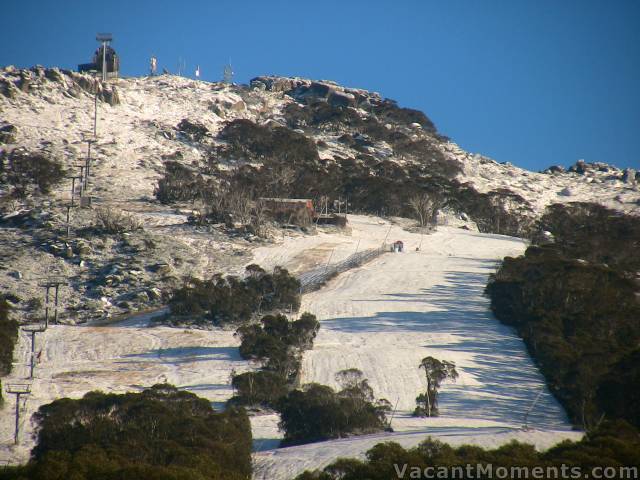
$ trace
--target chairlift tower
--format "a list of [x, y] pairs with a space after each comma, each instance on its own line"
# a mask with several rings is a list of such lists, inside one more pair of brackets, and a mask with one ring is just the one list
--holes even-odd
[[[50, 276], [43, 278], [39, 285], [40, 287], [45, 289], [45, 322], [44, 329], [48, 328], [49, 316], [49, 312], [50, 292], [52, 288], [54, 291], [54, 312], [53, 323], [57, 325], [58, 317], [59, 295], [59, 287], [69, 285], [66, 277], [59, 275], [50, 275]], [[67, 227], [69, 224], [67, 219], [67, 221]], [[67, 211], [68, 213], [70, 208], [69, 207]]]
[[31, 393], [31, 384], [8, 384], [6, 388], [6, 393], [12, 394], [16, 396], [15, 424], [14, 443], [17, 445], [19, 441], [19, 431], [20, 409], [20, 397], [23, 395], [27, 395]]

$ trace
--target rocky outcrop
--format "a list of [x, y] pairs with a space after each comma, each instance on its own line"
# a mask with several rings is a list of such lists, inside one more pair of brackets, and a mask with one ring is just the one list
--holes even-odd
[[637, 173], [635, 170], [636, 169], [628, 168], [623, 171], [622, 179], [623, 182], [630, 184], [634, 184], [636, 183]]
[[544, 170], [542, 173], [549, 174], [556, 174], [563, 173], [566, 171], [564, 167], [557, 165], [553, 165]]
[[20, 94], [41, 95], [47, 90], [47, 83], [54, 83], [60, 87], [52, 89], [66, 96], [77, 98], [83, 94], [95, 95], [97, 91], [99, 100], [113, 106], [120, 104], [120, 97], [116, 86], [112, 84], [105, 84], [100, 80], [90, 75], [56, 68], [47, 68], [40, 66], [36, 66], [30, 69], [17, 69], [13, 67], [7, 67], [0, 71], [0, 94], [10, 99], [14, 100], [18, 98]]

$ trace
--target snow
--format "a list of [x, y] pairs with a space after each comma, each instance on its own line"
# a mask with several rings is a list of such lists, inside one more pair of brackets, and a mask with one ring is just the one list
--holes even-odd
[[[443, 226], [433, 235], [406, 232], [407, 222], [350, 215], [351, 230], [341, 234], [320, 229], [316, 235], [285, 236], [279, 244], [255, 249], [252, 262], [270, 268], [281, 264], [296, 274], [344, 259], [355, 252], [380, 246], [384, 240], [404, 240], [406, 252], [386, 255], [332, 280], [325, 288], [304, 296], [302, 308], [316, 314], [323, 324], [314, 349], [303, 357], [302, 381], [335, 385], [334, 374], [342, 368], [361, 368], [377, 395], [399, 405], [393, 423], [394, 433], [339, 440], [273, 451], [280, 437], [275, 414], [252, 417], [255, 445], [256, 478], [287, 479], [306, 468], [319, 468], [341, 456], [360, 456], [377, 442], [389, 439], [413, 446], [430, 434], [453, 444], [470, 443], [492, 447], [516, 437], [545, 448], [562, 439], [581, 437], [571, 429], [560, 407], [544, 388], [543, 380], [516, 334], [493, 318], [482, 291], [497, 262], [505, 256], [521, 254], [526, 244], [521, 240]], [[165, 138], [184, 117], [203, 124], [215, 135], [227, 119], [249, 118], [260, 123], [278, 116], [278, 111], [291, 99], [272, 92], [253, 92], [253, 104], [227, 87], [170, 76], [116, 80], [122, 103], [114, 107], [99, 103], [97, 141], [91, 189], [95, 205], [113, 205], [135, 214], [153, 231], [193, 248], [199, 262], [190, 273], [203, 277], [228, 267], [217, 262], [211, 252], [225, 250], [230, 258], [237, 246], [181, 226], [186, 216], [156, 204], [146, 205], [164, 165], [162, 157], [181, 150], [185, 165], [202, 158], [207, 151], [182, 139]], [[231, 395], [230, 373], [255, 368], [238, 357], [238, 341], [230, 330], [202, 330], [149, 326], [149, 314], [102, 326], [54, 326], [36, 338], [43, 355], [22, 418], [27, 420], [39, 406], [64, 396], [78, 398], [91, 389], [112, 392], [135, 391], [165, 380], [209, 399], [218, 407]], [[620, 210], [637, 212], [638, 187], [615, 180], [576, 174], [542, 175], [468, 154], [451, 142], [445, 150], [464, 164], [463, 180], [483, 192], [505, 187], [529, 200], [538, 214], [551, 202], [596, 201]], [[72, 166], [87, 154], [83, 136], [93, 128], [93, 96], [67, 97], [58, 84], [47, 81], [38, 94], [21, 94], [14, 101], [0, 97], [3, 120], [18, 126], [17, 143], [31, 149], [46, 148]], [[426, 387], [417, 363], [426, 355], [456, 362], [461, 378], [443, 386], [440, 401], [441, 417], [426, 420], [410, 417], [416, 396]], [[0, 412], [0, 462], [24, 462], [33, 443], [31, 421], [23, 420], [22, 445], [13, 448], [13, 397], [9, 396]], [[23, 382], [27, 372], [29, 338], [21, 333], [13, 374], [2, 383]], [[32, 263], [20, 268], [24, 276], [20, 288], [27, 291], [27, 282], [44, 274], [52, 259], [36, 250]], [[323, 159], [355, 153], [328, 135], [316, 135], [329, 145], [320, 151]], [[541, 389], [542, 395], [528, 422], [535, 430], [521, 430], [524, 415]], [[68, 200], [70, 184], [54, 192], [53, 204]], [[246, 110], [233, 109], [242, 101], [248, 102]], [[389, 147], [377, 145], [378, 154]], [[213, 113], [217, 104], [223, 116]]]
[[[403, 230], [408, 222], [397, 219], [393, 222], [374, 217], [349, 215], [351, 230], [345, 234], [320, 232], [316, 235], [288, 237], [278, 245], [255, 249], [253, 260], [264, 264], [281, 263], [296, 271], [344, 258], [360, 249], [377, 247], [385, 240], [404, 240], [405, 253], [390, 253], [332, 280], [326, 287], [303, 297], [303, 309], [316, 313], [323, 323], [314, 348], [303, 356], [302, 383], [317, 382], [335, 386], [334, 373], [345, 368], [361, 368], [377, 396], [386, 398], [399, 407], [392, 424], [395, 432], [274, 450], [282, 434], [277, 431], [277, 415], [257, 415], [252, 418], [257, 479], [288, 479], [306, 468], [319, 468], [342, 456], [360, 456], [378, 441], [391, 440], [414, 446], [430, 434], [449, 442], [495, 446], [515, 438], [531, 442], [543, 449], [565, 438], [580, 438], [579, 432], [571, 432], [563, 411], [544, 388], [543, 380], [516, 335], [492, 317], [482, 290], [497, 261], [504, 256], [521, 254], [526, 245], [522, 240], [443, 226], [429, 236]], [[79, 398], [91, 389], [119, 393], [138, 390], [159, 382], [168, 382], [207, 398], [218, 408], [231, 396], [230, 377], [233, 371], [242, 372], [256, 367], [240, 359], [233, 330], [215, 329], [207, 330], [172, 328], [151, 323], [151, 317], [164, 311], [133, 316], [124, 321], [84, 326], [52, 326], [37, 338], [36, 351], [43, 350], [22, 417], [21, 445], [13, 447], [13, 397], [8, 397], [0, 417], [0, 462], [24, 462], [33, 444], [33, 423], [28, 420], [38, 407], [61, 397]], [[417, 363], [428, 355], [455, 362], [461, 376], [455, 384], [445, 383], [440, 398], [441, 417], [428, 419], [410, 417], [415, 398], [426, 386]], [[29, 337], [21, 333], [13, 372], [3, 383], [22, 383], [28, 374]], [[541, 388], [544, 392], [528, 421], [535, 430], [521, 431], [524, 415]]]
[[[274, 450], [282, 434], [277, 431], [277, 415], [253, 416], [256, 478], [287, 479], [306, 468], [319, 468], [341, 456], [360, 456], [378, 441], [391, 440], [414, 446], [429, 434], [458, 445], [462, 442], [493, 446], [517, 437], [545, 448], [565, 438], [579, 438], [580, 434], [572, 431], [561, 408], [544, 387], [543, 380], [516, 334], [493, 318], [482, 292], [488, 276], [503, 256], [520, 254], [526, 246], [522, 240], [443, 226], [430, 236], [407, 232], [402, 221], [394, 223], [374, 217], [350, 215], [351, 234], [328, 233], [286, 238], [278, 245], [255, 249], [253, 261], [268, 265], [282, 264], [298, 272], [328, 261], [337, 262], [359, 249], [378, 247], [385, 239], [404, 240], [405, 253], [390, 253], [332, 280], [325, 288], [304, 296], [302, 309], [316, 313], [323, 323], [314, 348], [303, 356], [302, 383], [315, 382], [336, 386], [333, 375], [343, 368], [359, 368], [364, 372], [377, 396], [386, 398], [398, 408], [392, 424], [395, 432]], [[37, 338], [37, 351], [43, 351], [22, 418], [27, 420], [38, 407], [61, 397], [78, 398], [90, 390], [113, 392], [137, 391], [155, 383], [167, 381], [209, 399], [218, 407], [231, 396], [230, 374], [254, 368], [239, 357], [237, 340], [230, 329], [195, 330], [151, 325], [152, 314], [143, 314], [115, 323], [87, 326], [52, 326]], [[427, 355], [455, 362], [460, 376], [456, 384], [447, 383], [442, 387], [440, 401], [441, 417], [429, 419], [414, 418], [409, 414], [415, 405], [415, 398], [426, 386], [418, 364]], [[33, 443], [33, 423], [22, 420], [21, 446], [12, 447], [13, 407], [11, 398], [6, 402], [0, 422], [0, 461], [15, 463], [26, 460]], [[20, 382], [27, 376], [29, 338], [22, 332], [13, 373], [4, 383]], [[544, 391], [529, 420], [532, 431], [521, 430], [525, 413], [540, 390]]]
[[[532, 207], [535, 214], [540, 215], [548, 205], [555, 203], [578, 202], [595, 202], [612, 209], [638, 215], [640, 212], [637, 201], [640, 197], [640, 187], [636, 184], [626, 184], [619, 178], [611, 178], [611, 173], [590, 171], [583, 175], [568, 172], [556, 175], [533, 172], [515, 166], [507, 162], [502, 164], [483, 156], [466, 152], [454, 143], [444, 144], [444, 152], [463, 163], [463, 171], [457, 178], [462, 182], [467, 182], [480, 192], [484, 193], [501, 188], [509, 190], [522, 196]], [[561, 163], [565, 164], [570, 163], [570, 159], [563, 159]], [[614, 166], [610, 168], [621, 174]]]
[[[32, 422], [28, 420], [38, 407], [63, 397], [79, 398], [89, 391], [96, 390], [112, 393], [139, 391], [156, 383], [168, 382], [210, 400], [217, 409], [232, 395], [230, 377], [233, 371], [240, 373], [251, 368], [240, 356], [237, 348], [239, 343], [232, 330], [214, 329], [210, 330], [184, 329], [150, 325], [151, 317], [165, 312], [164, 311], [134, 316], [122, 322], [100, 326], [72, 326], [54, 325], [36, 337], [36, 352], [42, 351], [40, 362], [36, 365], [35, 378], [29, 381], [32, 385], [32, 393], [28, 397], [21, 418], [20, 446], [13, 447], [14, 409], [14, 397], [10, 395], [0, 413], [0, 463], [17, 463], [26, 461], [34, 443]], [[11, 375], [3, 379], [3, 384], [24, 383], [27, 377], [31, 338], [21, 331], [15, 365]]]
[[[414, 446], [430, 435], [454, 444], [471, 443], [483, 446], [495, 446], [516, 438], [546, 448], [563, 439], [581, 437], [580, 433], [572, 432], [563, 410], [546, 389], [543, 378], [534, 365], [523, 344], [512, 329], [501, 324], [490, 313], [488, 299], [482, 295], [489, 275], [504, 256], [521, 254], [526, 246], [524, 241], [504, 236], [480, 234], [450, 227], [440, 227], [436, 233], [425, 237], [372, 217], [350, 216], [352, 239], [333, 246], [336, 252], [344, 253], [351, 250], [359, 239], [366, 239], [367, 244], [380, 245], [385, 238], [403, 240], [406, 252], [387, 254], [362, 267], [339, 276], [321, 290], [304, 296], [302, 309], [317, 314], [323, 323], [313, 349], [304, 354], [301, 383], [315, 382], [336, 387], [335, 374], [342, 369], [355, 368], [362, 370], [378, 398], [387, 398], [398, 410], [392, 422], [395, 433], [337, 440], [278, 450], [267, 450], [255, 454], [256, 479], [290, 479], [307, 468], [320, 468], [341, 456], [361, 457], [365, 451], [380, 441], [393, 440], [407, 446]], [[424, 376], [417, 366], [426, 355], [455, 362], [460, 376], [456, 383], [445, 383], [440, 391], [440, 417], [429, 419], [411, 417], [416, 396], [427, 388]], [[527, 421], [535, 430], [522, 430], [525, 415], [539, 391], [543, 392]], [[268, 421], [262, 418], [260, 434], [266, 444], [268, 438]], [[271, 420], [273, 441], [282, 435], [275, 430], [278, 421], [275, 414]], [[277, 247], [270, 252], [277, 257]]]

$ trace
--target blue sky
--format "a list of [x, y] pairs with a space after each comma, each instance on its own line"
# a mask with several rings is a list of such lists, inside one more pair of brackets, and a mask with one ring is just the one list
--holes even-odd
[[640, 167], [640, 0], [550, 0], [328, 1], [151, 1], [3, 0], [0, 36], [0, 65], [31, 66], [37, 64], [70, 68], [88, 61], [96, 47], [95, 32], [112, 32], [124, 75], [146, 75], [150, 55], [157, 55], [160, 69], [176, 70], [179, 58], [184, 58], [189, 76], [199, 63], [204, 80], [220, 80], [224, 64], [231, 58], [237, 82], [245, 83], [254, 76], [265, 74], [295, 75], [317, 79], [331, 79], [345, 85], [375, 90], [405, 106], [422, 110], [435, 122], [439, 130], [466, 149], [537, 171], [552, 164], [568, 165], [579, 159], [608, 162], [623, 167]]

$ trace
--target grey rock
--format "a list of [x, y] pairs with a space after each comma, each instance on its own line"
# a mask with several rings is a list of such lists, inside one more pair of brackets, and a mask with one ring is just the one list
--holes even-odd
[[565, 168], [559, 165], [553, 165], [544, 170], [543, 173], [548, 174], [554, 174], [563, 173], [566, 171]]
[[635, 170], [636, 169], [628, 168], [623, 171], [622, 180], [624, 182], [630, 184], [635, 184], [636, 182], [636, 178], [637, 174]]
[[162, 294], [160, 290], [160, 289], [154, 287], [154, 288], [149, 289], [147, 292], [148, 297], [153, 300], [158, 300], [161, 298]]
[[328, 98], [329, 103], [334, 106], [347, 107], [356, 105], [356, 101], [353, 95], [342, 92], [336, 91], [332, 91]]

